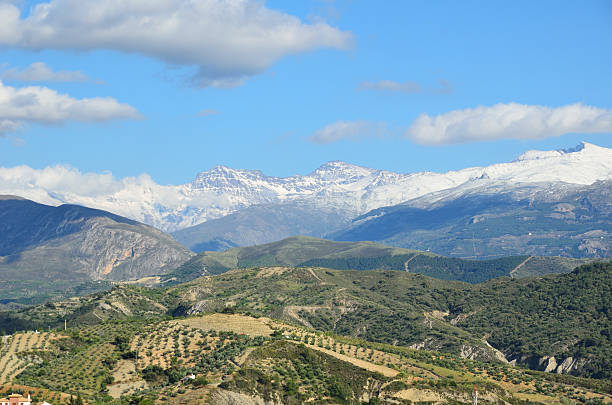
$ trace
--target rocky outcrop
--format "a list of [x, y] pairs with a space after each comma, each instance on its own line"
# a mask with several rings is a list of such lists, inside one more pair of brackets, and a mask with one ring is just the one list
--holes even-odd
[[492, 347], [485, 342], [485, 346], [475, 345], [469, 345], [465, 344], [461, 346], [459, 354], [461, 357], [466, 358], [471, 360], [482, 361], [499, 361], [505, 363], [509, 362], [507, 360], [500, 351]]
[[[477, 361], [496, 362], [508, 362], [502, 353], [489, 345], [486, 341], [482, 343], [475, 341], [471, 344], [463, 344], [456, 346], [456, 348], [452, 351], [463, 358]], [[421, 350], [427, 350], [440, 351], [442, 348], [444, 352], [449, 350], [447, 346], [444, 351], [443, 347], [448, 343], [441, 339], [430, 336], [421, 341], [408, 346], [412, 349]]]
[[587, 359], [568, 357], [561, 361], [558, 360], [553, 356], [533, 357], [527, 356], [521, 356], [510, 361], [510, 364], [514, 365], [518, 364], [527, 365], [529, 368], [541, 371], [562, 374], [571, 374], [581, 369], [588, 363]]

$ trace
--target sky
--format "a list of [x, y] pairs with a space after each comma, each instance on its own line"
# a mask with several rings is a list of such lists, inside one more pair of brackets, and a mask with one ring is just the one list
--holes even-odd
[[327, 161], [340, 160], [363, 166], [400, 172], [446, 171], [513, 160], [526, 150], [569, 148], [583, 141], [612, 148], [612, 1], [394, 1], [302, 0], [298, 1], [204, 0], [57, 0], [35, 1], [0, 0], [0, 167], [9, 168], [24, 165], [37, 169], [58, 165], [68, 166], [85, 173], [112, 173], [117, 179], [146, 173], [159, 184], [181, 184], [191, 181], [197, 173], [218, 165], [259, 170], [274, 177], [308, 173]]

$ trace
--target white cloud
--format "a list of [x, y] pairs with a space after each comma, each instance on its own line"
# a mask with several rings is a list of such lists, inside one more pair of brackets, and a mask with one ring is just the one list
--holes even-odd
[[16, 131], [26, 123], [54, 124], [59, 125], [68, 121], [97, 122], [121, 119], [136, 119], [141, 116], [136, 109], [126, 104], [120, 103], [109, 97], [102, 97], [78, 99], [73, 98], [68, 95], [59, 93], [46, 87], [34, 86], [19, 88], [7, 86], [0, 82], [0, 135]]
[[480, 106], [472, 109], [456, 110], [432, 117], [426, 114], [421, 114], [406, 131], [405, 135], [417, 143], [437, 145], [463, 143], [477, 141], [489, 141], [501, 139], [538, 139], [563, 135], [569, 133], [601, 133], [612, 132], [612, 110], [583, 105], [579, 103], [555, 108], [536, 105], [524, 105], [516, 103], [500, 104], [489, 106]]
[[324, 48], [346, 49], [354, 41], [351, 33], [341, 31], [324, 23], [306, 24], [296, 17], [267, 8], [263, 2], [253, 0], [52, 0], [35, 6], [27, 17], [22, 18], [18, 8], [8, 3], [0, 4], [0, 45], [36, 50], [44, 49], [83, 50], [108, 49], [146, 55], [172, 64], [197, 67], [194, 83], [199, 86], [231, 87], [241, 84], [247, 77], [260, 73], [284, 56]]
[[13, 68], [7, 69], [0, 73], [0, 79], [7, 81], [43, 82], [86, 82], [90, 80], [86, 75], [79, 71], [59, 71], [55, 72], [47, 65], [43, 62], [36, 62], [21, 70], [17, 68]]
[[[11, 168], [0, 167], [0, 185], [3, 193], [12, 192], [23, 194], [23, 190], [32, 189], [39, 189], [48, 190], [56, 194], [74, 193], [78, 192], [86, 196], [96, 196], [100, 195], [111, 194], [121, 190], [125, 185], [120, 181], [116, 180], [111, 173], [95, 174], [97, 173], [82, 173], [77, 169], [62, 165], [48, 167], [41, 169], [35, 169], [24, 165]], [[44, 202], [53, 201], [48, 196]], [[129, 178], [124, 181], [136, 181], [132, 178]]]
[[359, 89], [366, 90], [387, 91], [407, 93], [420, 93], [422, 89], [419, 83], [413, 82], [414, 81], [399, 82], [388, 80], [382, 80], [375, 82], [363, 82], [359, 85]]
[[382, 137], [386, 132], [386, 128], [384, 124], [380, 123], [375, 123], [367, 121], [338, 121], [328, 125], [309, 136], [308, 140], [314, 143], [325, 144], [331, 143], [343, 140], [358, 140], [367, 137]]

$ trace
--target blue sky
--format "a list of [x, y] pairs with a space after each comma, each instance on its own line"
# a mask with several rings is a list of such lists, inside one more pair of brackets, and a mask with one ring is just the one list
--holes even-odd
[[[274, 30], [256, 45], [244, 45], [248, 38], [238, 37], [236, 48], [215, 45], [216, 38], [233, 35], [219, 31], [200, 47], [199, 36], [207, 37], [206, 23], [191, 28], [192, 20], [181, 21], [187, 30], [153, 39], [140, 35], [103, 43], [93, 34], [74, 39], [59, 35], [49, 37], [26, 25], [27, 17], [35, 3], [49, 3], [60, 11], [74, 0], [0, 2], [0, 22], [7, 28], [0, 30], [1, 62], [0, 77], [7, 92], [18, 94], [21, 88], [39, 85], [75, 100], [108, 97], [103, 105], [82, 103], [66, 112], [65, 98], [49, 96], [59, 107], [40, 106], [25, 115], [0, 103], [0, 119], [9, 129], [0, 129], [1, 167], [24, 165], [37, 168], [64, 163], [85, 172], [111, 171], [117, 178], [148, 173], [156, 182], [178, 184], [190, 181], [197, 172], [221, 164], [237, 168], [257, 169], [276, 176], [308, 173], [326, 161], [335, 160], [399, 172], [442, 171], [511, 160], [525, 150], [567, 148], [583, 140], [612, 148], [612, 46], [612, 1], [392, 1], [378, 2], [330, 0], [268, 1], [254, 6], [279, 13], [252, 21], [256, 29], [288, 21], [299, 24], [292, 37], [281, 44]], [[44, 20], [57, 31], [81, 24], [88, 2], [102, 9], [107, 1], [80, 0], [82, 9], [69, 19]], [[10, 9], [15, 3], [21, 11], [18, 24], [12, 29]], [[48, 69], [46, 76], [26, 69], [35, 63]], [[148, 9], [135, 8], [134, 18], [147, 18]], [[418, 117], [444, 115], [435, 123]], [[246, 0], [244, 13], [248, 18], [252, 4]], [[19, 111], [23, 97], [13, 96]], [[219, 10], [233, 5], [222, 1]], [[523, 120], [507, 122], [518, 114]], [[56, 108], [51, 114], [42, 108]]]

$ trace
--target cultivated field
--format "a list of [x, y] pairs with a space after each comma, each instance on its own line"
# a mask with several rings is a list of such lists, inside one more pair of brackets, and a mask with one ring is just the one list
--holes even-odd
[[0, 385], [10, 382], [17, 375], [27, 367], [28, 363], [28, 353], [37, 351], [46, 350], [49, 348], [51, 341], [59, 337], [52, 333], [28, 332], [23, 333], [18, 333], [11, 336], [2, 337], [2, 344], [0, 347]]

